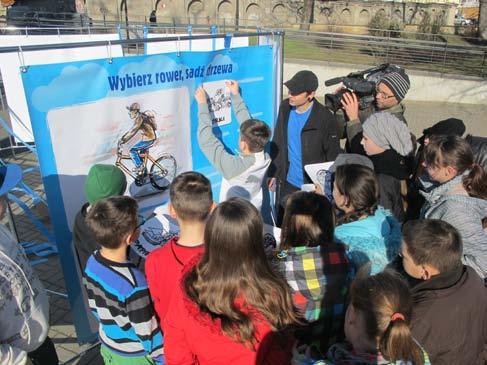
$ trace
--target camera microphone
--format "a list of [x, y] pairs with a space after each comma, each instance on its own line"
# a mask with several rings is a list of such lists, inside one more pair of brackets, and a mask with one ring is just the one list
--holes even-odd
[[333, 78], [325, 81], [325, 86], [330, 86], [338, 84], [343, 81], [344, 78], [342, 77], [336, 77], [338, 78]]

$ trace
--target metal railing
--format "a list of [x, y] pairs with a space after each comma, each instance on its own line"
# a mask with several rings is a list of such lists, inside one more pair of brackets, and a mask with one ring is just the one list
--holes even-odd
[[440, 73], [482, 77], [487, 77], [487, 67], [486, 62], [487, 46], [451, 44], [447, 42], [428, 41], [388, 37], [380, 37], [337, 33], [292, 31], [286, 30], [284, 52], [285, 58], [308, 59], [323, 61], [342, 62], [364, 65], [374, 65], [382, 63], [392, 63], [400, 65], [406, 68]]
[[[333, 32], [302, 31], [292, 28], [285, 28], [284, 59], [301, 59], [365, 65], [374, 65], [387, 62], [397, 64], [409, 69], [476, 77], [487, 78], [487, 46], [477, 45], [478, 39], [456, 37], [445, 35], [433, 35], [394, 31], [384, 31], [386, 36], [358, 35], [345, 32], [346, 28], [335, 27]], [[144, 26], [149, 27], [150, 32], [170, 34], [187, 33], [189, 24], [133, 22], [127, 24], [114, 21], [86, 21], [86, 17], [82, 17], [84, 25], [73, 23], [69, 26], [60, 26], [54, 22], [44, 21], [39, 23], [44, 27], [0, 27], [0, 34], [21, 34], [56, 33], [60, 34], [75, 33], [96, 33], [119, 32], [124, 39], [142, 38]], [[225, 33], [257, 30], [260, 26], [249, 24], [244, 20], [237, 27], [232, 20], [218, 19], [219, 31]], [[210, 33], [211, 24], [197, 24], [191, 24], [193, 33]], [[127, 50], [138, 53], [138, 48], [127, 45]]]

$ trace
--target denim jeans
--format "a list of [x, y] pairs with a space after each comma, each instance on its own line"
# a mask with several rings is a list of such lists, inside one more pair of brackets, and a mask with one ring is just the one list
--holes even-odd
[[153, 141], [140, 141], [138, 142], [130, 148], [130, 155], [136, 167], [139, 168], [142, 164], [142, 160], [139, 154], [142, 151], [146, 150], [153, 145], [153, 144], [155, 140], [151, 140]]

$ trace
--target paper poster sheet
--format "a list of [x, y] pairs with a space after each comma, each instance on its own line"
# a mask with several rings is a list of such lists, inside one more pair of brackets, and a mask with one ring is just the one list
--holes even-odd
[[208, 102], [209, 110], [213, 116], [212, 121], [214, 126], [218, 126], [219, 127], [231, 123], [231, 98], [229, 89], [225, 85], [225, 81], [216, 81], [214, 82], [207, 82], [203, 84], [203, 86], [208, 96]]
[[314, 164], [310, 164], [305, 166], [305, 171], [308, 175], [314, 184], [318, 184], [321, 186], [325, 185], [324, 184], [326, 173], [330, 168], [333, 165], [334, 161], [329, 162], [319, 163]]

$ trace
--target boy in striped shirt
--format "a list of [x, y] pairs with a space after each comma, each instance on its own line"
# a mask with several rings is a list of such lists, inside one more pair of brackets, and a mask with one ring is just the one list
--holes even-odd
[[139, 232], [137, 221], [138, 204], [133, 198], [125, 196], [115, 196], [97, 202], [88, 213], [86, 220], [88, 226], [101, 246], [100, 250], [91, 255], [85, 269], [84, 283], [87, 290], [89, 306], [99, 322], [99, 335], [101, 342], [101, 353], [105, 364], [136, 365], [163, 364], [163, 337], [157, 322], [144, 275], [127, 258], [127, 247], [138, 238]]

